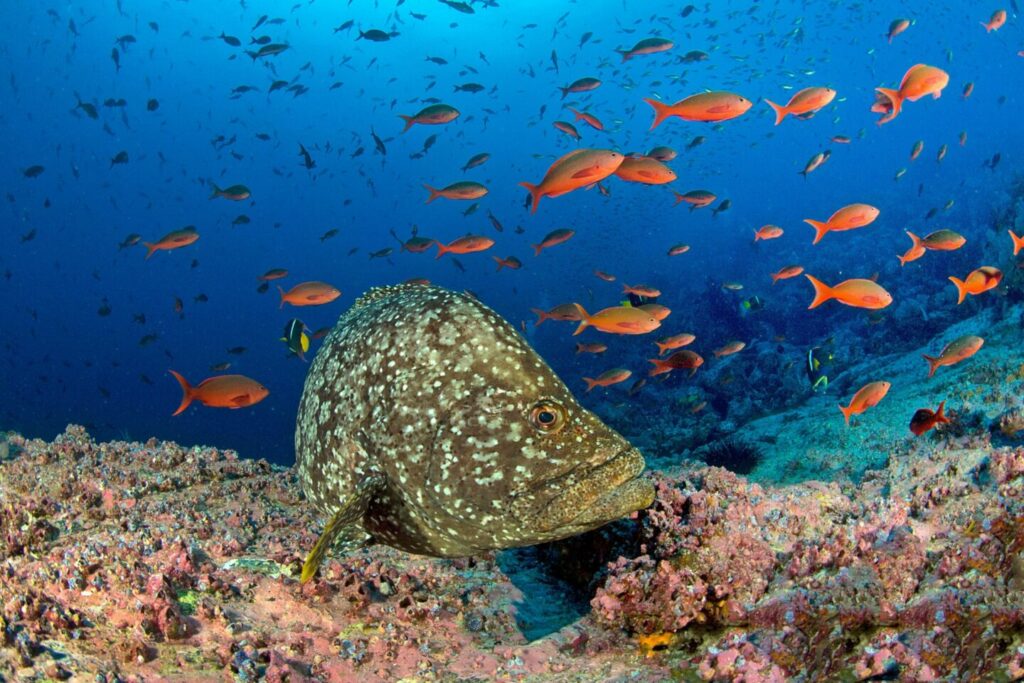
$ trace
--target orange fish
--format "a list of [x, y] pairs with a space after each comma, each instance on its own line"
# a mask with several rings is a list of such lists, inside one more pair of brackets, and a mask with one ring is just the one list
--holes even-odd
[[158, 250], [172, 250], [187, 246], [199, 239], [199, 234], [192, 225], [182, 229], [170, 232], [154, 243], [146, 242], [142, 243], [148, 250], [145, 258], [148, 259]]
[[587, 353], [598, 354], [606, 351], [608, 347], [602, 343], [577, 343], [576, 348], [576, 354]]
[[850, 144], [852, 141], [850, 137], [843, 135], [836, 135], [831, 137], [831, 141], [838, 144]]
[[973, 271], [963, 280], [953, 277], [947, 278], [956, 286], [958, 293], [958, 305], [963, 302], [967, 294], [978, 295], [999, 285], [1003, 276], [1002, 272], [997, 268], [990, 266], [983, 266]]
[[713, 351], [715, 358], [718, 358], [735, 354], [742, 350], [746, 347], [746, 343], [741, 341], [732, 341]]
[[1016, 256], [1021, 249], [1024, 248], [1024, 236], [1020, 237], [1017, 236], [1011, 228], [1008, 232], [1011, 237], [1013, 245], [1013, 255]]
[[671, 105], [649, 98], [643, 100], [654, 109], [655, 117], [650, 128], [652, 130], [669, 117], [675, 116], [688, 121], [716, 122], [734, 119], [749, 110], [753, 103], [738, 94], [722, 91], [711, 91], [692, 95]]
[[804, 268], [799, 265], [791, 265], [781, 268], [778, 272], [771, 274], [772, 282], [773, 286], [779, 279], [787, 279], [795, 277], [803, 273]]
[[575, 116], [576, 121], [582, 120], [592, 127], [597, 130], [604, 130], [603, 123], [596, 117], [586, 112], [581, 112], [569, 107], [570, 110]]
[[458, 110], [446, 104], [434, 104], [423, 109], [416, 114], [411, 116], [405, 115], [398, 115], [406, 122], [402, 132], [407, 131], [413, 124], [430, 125], [435, 125], [446, 124], [457, 118], [461, 114]]
[[308, 281], [294, 286], [290, 291], [286, 292], [278, 285], [281, 299], [279, 308], [283, 308], [284, 304], [288, 303], [294, 306], [304, 306], [321, 305], [329, 303], [340, 297], [341, 293], [338, 289], [326, 283], [318, 281]]
[[900, 113], [905, 99], [913, 102], [927, 95], [932, 95], [933, 99], [937, 99], [941, 96], [941, 92], [948, 84], [950, 75], [941, 69], [923, 64], [918, 64], [911, 67], [906, 73], [898, 89], [876, 88], [876, 92], [884, 96], [891, 103], [892, 109], [882, 120], [878, 121], [879, 125], [893, 119]]
[[665, 146], [658, 146], [651, 149], [646, 156], [653, 158], [659, 161], [666, 162], [671, 161], [676, 158], [677, 152], [672, 148]]
[[776, 239], [782, 236], [784, 232], [782, 228], [769, 224], [755, 230], [755, 241], [764, 240]]
[[570, 93], [586, 92], [594, 90], [602, 85], [602, 81], [593, 77], [585, 77], [576, 80], [568, 86], [559, 88], [562, 92], [562, 100]]
[[624, 283], [623, 286], [623, 293], [626, 294], [635, 294], [633, 295], [649, 298], [656, 298], [661, 296], [661, 291], [653, 287], [645, 285], [640, 285], [630, 286]]
[[690, 246], [686, 244], [678, 244], [671, 247], [668, 252], [667, 251], [668, 256], [675, 256], [680, 255], [689, 251], [690, 250]]
[[803, 220], [816, 230], [816, 235], [813, 244], [817, 244], [826, 233], [834, 231], [845, 231], [870, 225], [878, 216], [881, 210], [870, 205], [857, 203], [845, 206], [837, 211], [825, 222], [808, 219]]
[[557, 229], [547, 234], [540, 243], [531, 245], [535, 251], [535, 256], [539, 256], [544, 249], [552, 247], [567, 241], [575, 235], [575, 231], [568, 229]]
[[878, 381], [867, 384], [855, 393], [848, 406], [839, 405], [840, 410], [844, 416], [846, 424], [849, 425], [849, 420], [851, 416], [860, 414], [866, 411], [867, 409], [875, 406], [884, 398], [891, 386], [890, 382], [882, 381]]
[[527, 182], [518, 183], [530, 192], [532, 199], [531, 213], [536, 213], [541, 198], [545, 196], [557, 197], [585, 186], [591, 185], [613, 174], [623, 162], [623, 154], [609, 150], [595, 149], [578, 149], [563, 156], [553, 163], [540, 183], [535, 185]]
[[786, 105], [779, 105], [767, 99], [764, 100], [774, 111], [776, 116], [775, 125], [779, 125], [788, 114], [801, 118], [807, 118], [832, 102], [836, 95], [836, 91], [827, 87], [809, 87], [799, 91], [792, 96]]
[[636, 307], [638, 309], [647, 312], [660, 322], [666, 318], [671, 314], [671, 310], [667, 307], [656, 303], [647, 303]]
[[804, 169], [798, 172], [801, 175], [806, 179], [809, 174], [814, 171], [826, 162], [830, 158], [831, 152], [828, 150], [816, 154], [809, 159]]
[[980, 22], [982, 26], [986, 29], [986, 33], [996, 31], [1006, 23], [1007, 17], [1007, 12], [1003, 9], [997, 9], [991, 16], [989, 22]]
[[208, 378], [195, 387], [191, 386], [182, 375], [173, 370], [169, 370], [181, 386], [183, 393], [182, 401], [173, 415], [178, 415], [188, 408], [192, 401], [196, 400], [206, 406], [236, 409], [251, 406], [261, 401], [269, 395], [269, 391], [256, 381], [241, 375], [225, 375]]
[[944, 415], [944, 401], [942, 401], [934, 412], [926, 408], [918, 409], [912, 417], [910, 424], [910, 429], [916, 436], [920, 436], [933, 428], [938, 424], [943, 423], [949, 423], [952, 421]]
[[637, 308], [626, 306], [617, 306], [604, 309], [591, 316], [580, 304], [575, 304], [581, 318], [580, 325], [574, 333], [574, 336], [583, 332], [589, 326], [607, 333], [636, 335], [647, 333], [659, 327], [661, 323], [652, 315]]
[[910, 156], [910, 160], [913, 161], [917, 159], [923, 150], [924, 144], [923, 140], [919, 140], [915, 142], [912, 148]]
[[910, 20], [902, 18], [891, 21], [887, 36], [889, 44], [892, 44], [893, 38], [905, 31], [911, 24]]
[[696, 339], [695, 335], [688, 333], [680, 333], [661, 339], [655, 343], [659, 350], [659, 356], [663, 356], [666, 352], [690, 345]]
[[546, 320], [567, 321], [579, 322], [582, 318], [574, 302], [557, 306], [549, 311], [544, 311], [541, 309], [531, 308], [531, 311], [538, 316], [535, 326], [538, 326]]
[[652, 185], [665, 184], [676, 180], [676, 174], [672, 169], [663, 163], [650, 157], [636, 156], [627, 156], [616, 171], [614, 175], [627, 182], [635, 182]]
[[501, 270], [504, 267], [515, 270], [522, 268], [522, 264], [514, 255], [503, 259], [494, 255], [493, 258], [497, 264], [496, 272]]
[[602, 271], [598, 270], [594, 270], [594, 275], [603, 280], [607, 282], [614, 282], [616, 279], [616, 277], [612, 275]]
[[936, 357], [925, 355], [921, 356], [929, 363], [929, 378], [933, 376], [936, 370], [940, 367], [954, 365], [976, 354], [985, 342], [982, 338], [974, 335], [964, 335], [948, 343]]
[[691, 377], [695, 374], [698, 368], [703, 364], [704, 360], [700, 355], [692, 351], [685, 349], [680, 349], [664, 359], [658, 358], [647, 360], [655, 366], [650, 369], [648, 375], [653, 376], [670, 372], [676, 369], [689, 369]]
[[629, 378], [632, 374], [630, 370], [621, 368], [616, 368], [603, 373], [596, 378], [582, 377], [587, 384], [587, 388], [586, 393], [588, 393], [597, 386], [605, 387], [622, 382]]
[[622, 57], [622, 63], [624, 63], [633, 57], [639, 55], [648, 55], [666, 51], [674, 47], [674, 42], [668, 39], [657, 37], [653, 37], [644, 39], [638, 42], [629, 50], [616, 50]]
[[430, 203], [440, 197], [455, 200], [468, 200], [477, 199], [484, 196], [488, 193], [488, 189], [480, 183], [469, 181], [461, 181], [449, 185], [441, 189], [437, 189], [427, 184], [422, 185], [430, 194], [425, 203]]
[[479, 252], [487, 249], [494, 245], [494, 240], [484, 236], [472, 235], [467, 235], [456, 239], [446, 245], [435, 240], [438, 250], [435, 260], [447, 253], [463, 254]]
[[904, 231], [912, 240], [912, 246], [902, 257], [898, 257], [902, 265], [919, 258], [924, 254], [925, 250], [950, 251], [958, 249], [966, 243], [966, 239], [961, 235], [951, 230], [944, 229], [930, 233], [924, 239], [920, 238], [910, 231]]
[[830, 300], [834, 299], [848, 306], [869, 309], [879, 309], [887, 307], [892, 301], [891, 295], [883, 288], [872, 280], [864, 279], [850, 279], [831, 287], [808, 274], [804, 274], [814, 287], [815, 296], [808, 308], [813, 309]]
[[580, 140], [581, 137], [575, 126], [568, 122], [562, 121], [556, 121], [551, 125], [555, 128], [568, 135], [576, 140]]
[[270, 281], [283, 278], [288, 275], [288, 270], [281, 268], [269, 269], [266, 273], [256, 278], [261, 281]]
[[962, 93], [963, 99], [968, 99], [973, 92], [974, 88], [974, 82], [969, 82], [964, 86]]

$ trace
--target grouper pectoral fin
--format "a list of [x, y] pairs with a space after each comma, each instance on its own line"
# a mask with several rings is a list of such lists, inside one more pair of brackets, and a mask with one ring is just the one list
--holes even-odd
[[326, 554], [342, 531], [348, 526], [358, 523], [362, 518], [372, 498], [384, 487], [385, 481], [383, 476], [378, 474], [369, 474], [359, 481], [352, 496], [345, 500], [329, 521], [321, 535], [305, 561], [301, 572], [300, 583], [306, 583], [315, 575]]

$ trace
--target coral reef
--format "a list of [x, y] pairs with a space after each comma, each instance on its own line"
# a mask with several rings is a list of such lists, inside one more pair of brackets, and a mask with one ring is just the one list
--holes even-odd
[[[906, 680], [1010, 680], [1024, 673], [1024, 448], [948, 447], [921, 457], [896, 454], [857, 485], [809, 482], [791, 486], [763, 486], [720, 468], [693, 466], [657, 476], [657, 500], [649, 510], [592, 534], [539, 548], [457, 560], [420, 558], [378, 545], [333, 556], [314, 580], [303, 586], [296, 581], [304, 551], [310, 548], [321, 525], [299, 496], [292, 471], [217, 450], [156, 441], [95, 443], [80, 427], [71, 427], [51, 443], [9, 435], [10, 454], [0, 467], [0, 676], [29, 680], [331, 681], [458, 680], [654, 681], [667, 680], [762, 681], [887, 678]], [[592, 605], [527, 640], [521, 617], [544, 598], [516, 565], [532, 557], [531, 573], [559, 572], [545, 580], [557, 590], [575, 591]]]

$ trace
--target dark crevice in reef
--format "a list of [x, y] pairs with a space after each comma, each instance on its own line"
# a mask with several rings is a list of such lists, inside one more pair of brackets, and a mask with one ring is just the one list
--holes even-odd
[[523, 594], [523, 599], [516, 604], [518, 626], [525, 637], [532, 641], [555, 632], [589, 613], [591, 600], [607, 575], [607, 564], [621, 556], [634, 557], [640, 554], [639, 525], [637, 521], [625, 519], [578, 536], [546, 544], [502, 551], [497, 557], [500, 568]]
[[750, 473], [764, 457], [763, 450], [756, 445], [739, 439], [730, 437], [710, 444], [696, 451], [695, 455], [701, 458], [706, 465], [725, 468], [737, 474], [745, 475]]

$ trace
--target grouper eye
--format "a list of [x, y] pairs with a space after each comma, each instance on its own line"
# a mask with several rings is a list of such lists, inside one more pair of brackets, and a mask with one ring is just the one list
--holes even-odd
[[530, 413], [530, 420], [534, 427], [541, 431], [548, 433], [553, 433], [559, 431], [564, 425], [567, 418], [567, 414], [565, 408], [560, 404], [550, 401], [540, 401], [532, 409]]

